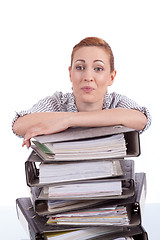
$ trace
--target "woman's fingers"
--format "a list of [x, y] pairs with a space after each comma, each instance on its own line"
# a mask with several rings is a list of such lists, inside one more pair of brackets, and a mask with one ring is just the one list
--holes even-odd
[[27, 131], [25, 135], [23, 140], [22, 147], [26, 146], [28, 149], [31, 145], [30, 139], [33, 137], [34, 137], [38, 135], [38, 132], [34, 130], [37, 128], [33, 127]]
[[30, 139], [36, 136], [46, 134], [50, 134], [59, 132], [65, 130], [69, 127], [67, 124], [66, 118], [63, 117], [62, 119], [62, 117], [58, 119], [54, 119], [47, 121], [46, 121], [42, 123], [38, 123], [37, 125], [33, 126], [29, 129], [27, 131], [24, 137], [24, 139], [22, 145], [23, 146], [25, 146], [26, 145], [28, 149], [31, 146]]
[[26, 139], [24, 138], [23, 140], [22, 147], [26, 146], [28, 149], [31, 145], [30, 139]]

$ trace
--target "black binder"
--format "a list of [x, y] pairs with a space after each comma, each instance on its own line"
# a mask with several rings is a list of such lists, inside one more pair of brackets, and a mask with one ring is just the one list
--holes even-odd
[[[16, 200], [17, 214], [19, 219], [29, 235], [31, 240], [47, 240], [46, 235], [46, 233], [50, 233], [67, 231], [72, 230], [81, 229], [79, 226], [79, 228], [72, 226], [64, 226], [57, 225], [51, 226], [46, 224], [47, 219], [44, 217], [39, 216], [34, 212], [30, 198], [20, 198]], [[148, 240], [148, 238], [147, 234], [141, 225], [137, 225], [139, 226], [129, 227], [122, 227], [124, 228], [118, 227], [113, 233], [109, 233], [97, 238], [98, 237], [91, 238], [91, 240], [112, 240], [119, 237], [124, 237], [131, 236], [135, 238], [133, 239], [140, 240]]]

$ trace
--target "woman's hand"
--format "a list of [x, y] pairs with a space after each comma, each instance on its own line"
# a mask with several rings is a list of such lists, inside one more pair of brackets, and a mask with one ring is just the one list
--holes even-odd
[[[70, 120], [69, 122], [70, 117], [68, 116], [67, 118], [66, 114], [59, 114], [59, 116], [57, 116], [52, 119], [46, 120], [42, 122], [40, 122], [33, 126], [28, 129], [27, 130], [24, 136], [24, 137], [23, 141], [22, 146], [25, 146], [25, 144], [27, 148], [29, 148], [31, 144], [30, 141], [30, 139], [34, 137], [39, 135], [50, 134], [60, 132], [64, 130], [65, 130], [70, 127]], [[70, 115], [69, 113], [68, 115]]]

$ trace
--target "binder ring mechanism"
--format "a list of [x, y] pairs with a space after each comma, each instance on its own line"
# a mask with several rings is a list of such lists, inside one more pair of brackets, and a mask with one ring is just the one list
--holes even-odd
[[133, 212], [135, 213], [139, 213], [140, 209], [139, 203], [137, 202], [134, 203]]

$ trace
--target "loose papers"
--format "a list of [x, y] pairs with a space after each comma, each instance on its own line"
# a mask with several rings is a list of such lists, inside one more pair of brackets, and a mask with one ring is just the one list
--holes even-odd
[[49, 192], [49, 196], [50, 198], [63, 199], [81, 199], [94, 198], [98, 198], [106, 196], [110, 196], [121, 195], [122, 193], [122, 182], [117, 180], [115, 181], [99, 181], [85, 182], [69, 184], [59, 185], [55, 186], [51, 186], [48, 188]]
[[81, 209], [91, 207], [91, 206], [100, 204], [104, 203], [105, 200], [101, 200], [101, 199], [99, 200], [86, 200], [88, 201], [80, 200], [48, 200], [47, 203], [48, 207], [48, 211], [53, 214], [64, 212], [65, 212], [77, 209]]
[[39, 177], [40, 183], [44, 184], [51, 183], [62, 182], [78, 180], [91, 179], [103, 178], [110, 177], [118, 176], [123, 174], [120, 163], [118, 160], [113, 161], [105, 160], [101, 160], [97, 161], [87, 161], [64, 163], [44, 164], [45, 163], [40, 164], [39, 169]]
[[55, 224], [80, 225], [97, 225], [101, 226], [106, 225], [115, 225], [119, 226], [128, 225], [129, 223], [129, 219], [127, 213], [126, 207], [122, 206], [113, 206], [111, 207], [97, 208], [80, 211], [78, 211], [53, 215], [51, 216], [47, 222], [49, 224]]

